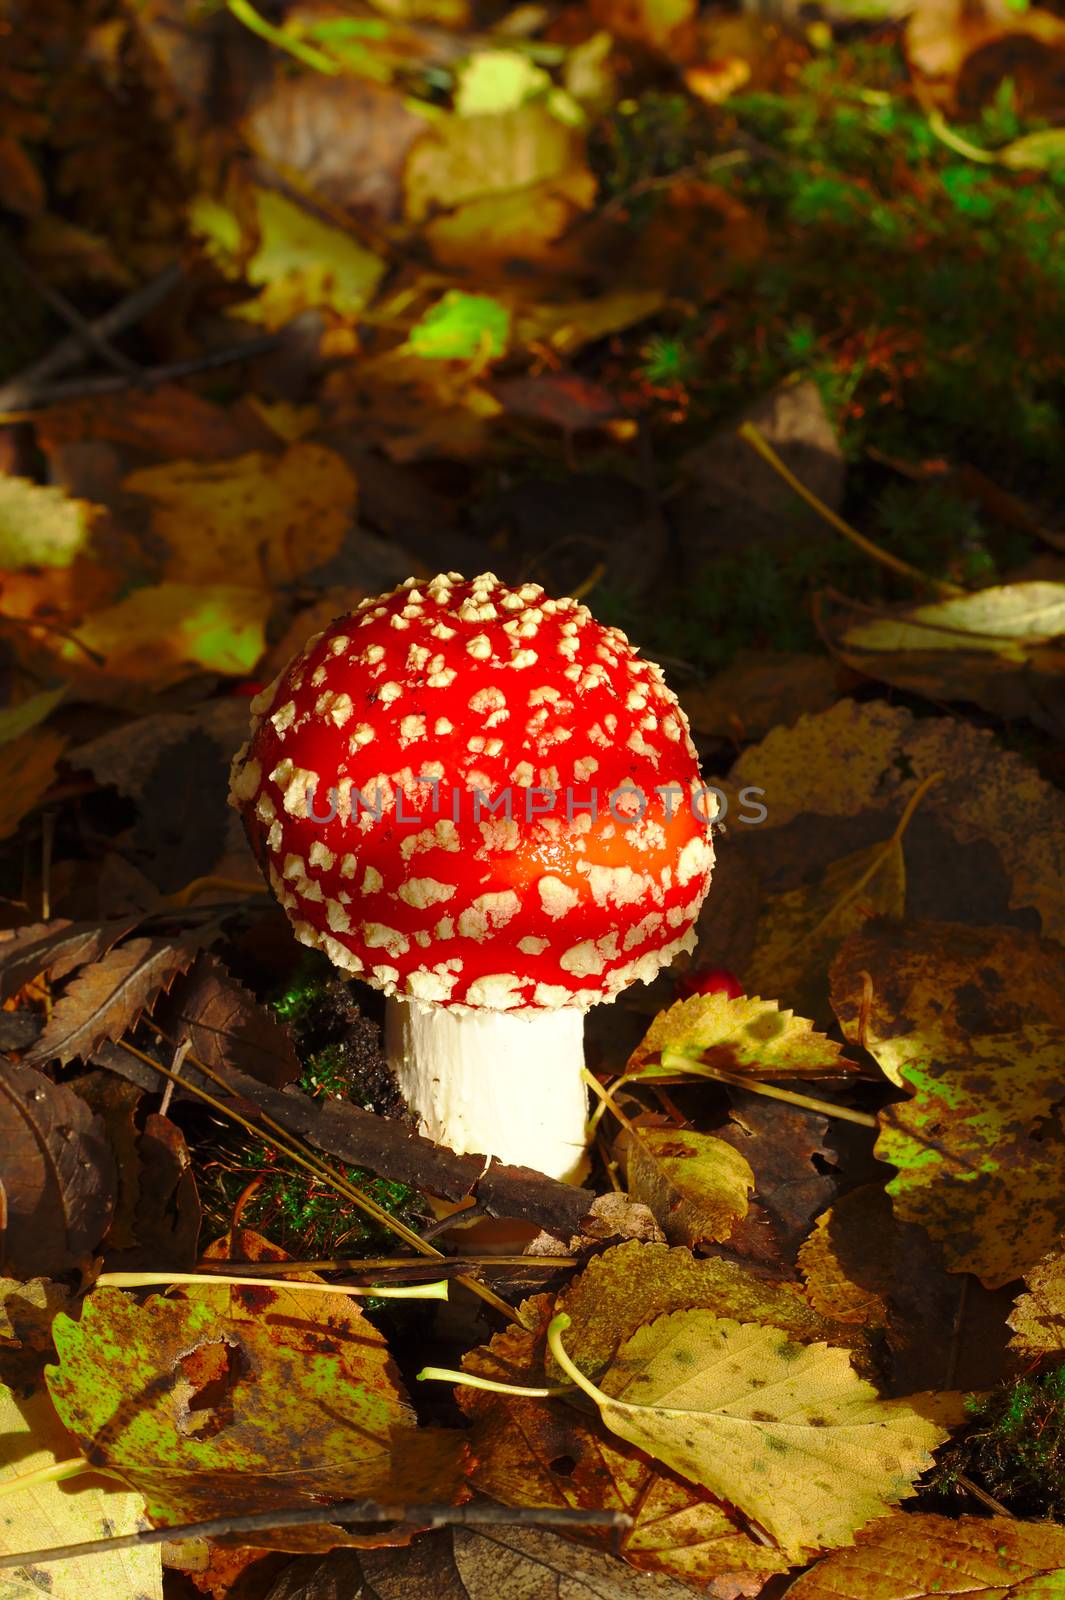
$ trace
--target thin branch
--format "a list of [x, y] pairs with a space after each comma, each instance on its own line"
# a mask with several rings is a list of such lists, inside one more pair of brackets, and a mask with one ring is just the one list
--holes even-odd
[[138, 365], [114, 347], [93, 323], [84, 318], [74, 305], [60, 292], [39, 278], [34, 270], [10, 242], [1, 240], [5, 256], [32, 287], [40, 299], [64, 321], [82, 341], [88, 350], [92, 351], [116, 371], [125, 372], [134, 382], [139, 375]]
[[[42, 386], [86, 357], [86, 338], [80, 334], [70, 334], [55, 345], [48, 354], [25, 369], [0, 389], [0, 411], [16, 410], [48, 402], [34, 398]], [[154, 278], [131, 293], [109, 311], [87, 325], [94, 337], [108, 341], [140, 321], [168, 296], [182, 279], [183, 269], [179, 263], [172, 263]]]
[[68, 401], [114, 394], [133, 386], [149, 389], [222, 367], [254, 359], [276, 348], [283, 336], [283, 331], [257, 337], [180, 362], [140, 369], [136, 380], [119, 374], [92, 376], [24, 391], [16, 404], [10, 402], [5, 391], [0, 391], [0, 413], [33, 410]]
[[42, 1564], [192, 1538], [211, 1538], [290, 1527], [366, 1523], [402, 1523], [422, 1529], [453, 1525], [526, 1525], [556, 1527], [599, 1527], [623, 1531], [632, 1526], [632, 1518], [621, 1512], [548, 1507], [540, 1508], [512, 1508], [487, 1502], [461, 1506], [433, 1503], [424, 1505], [390, 1506], [367, 1500], [237, 1515], [143, 1530], [135, 1533], [0, 1556], [0, 1569]]

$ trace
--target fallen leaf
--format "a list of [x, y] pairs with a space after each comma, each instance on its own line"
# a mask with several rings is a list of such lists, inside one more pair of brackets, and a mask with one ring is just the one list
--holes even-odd
[[1014, 1334], [1010, 1345], [1027, 1358], [1056, 1354], [1065, 1350], [1065, 1258], [1059, 1250], [1042, 1260], [1025, 1274], [1026, 1292], [1018, 1297], [1007, 1320]]
[[[322, 1505], [322, 1525], [244, 1537], [280, 1549], [320, 1549], [358, 1541], [360, 1536], [328, 1526], [328, 1501], [368, 1496], [394, 1503], [461, 1496], [461, 1436], [417, 1427], [384, 1339], [349, 1298], [277, 1289], [207, 1284], [138, 1304], [120, 1290], [99, 1287], [85, 1299], [79, 1322], [60, 1315], [53, 1326], [59, 1363], [47, 1372], [50, 1393], [62, 1420], [93, 1459], [123, 1475], [143, 1493], [151, 1520], [163, 1523], [301, 1505]], [[247, 1255], [246, 1240], [233, 1240], [238, 1255]]]
[[99, 509], [68, 496], [59, 489], [38, 484], [0, 472], [0, 571], [5, 574], [27, 567], [69, 567], [79, 555], [89, 554]]
[[71, 922], [67, 919], [57, 919], [47, 924], [35, 924], [0, 937], [0, 1000], [9, 1000], [28, 982], [41, 975], [51, 976], [56, 983], [81, 965], [99, 958], [134, 925], [129, 918], [114, 918], [101, 923]]
[[202, 952], [191, 972], [174, 986], [162, 1011], [162, 1024], [171, 1035], [189, 1038], [192, 1054], [212, 1068], [232, 1067], [279, 1088], [299, 1077], [301, 1066], [288, 1028], [256, 1001], [253, 995], [232, 977], [216, 956]]
[[504, 355], [509, 338], [510, 314], [506, 307], [491, 297], [450, 290], [425, 313], [411, 329], [408, 338], [410, 348], [420, 359], [439, 360], [487, 360]]
[[59, 1276], [85, 1263], [107, 1230], [115, 1199], [115, 1168], [102, 1123], [70, 1087], [55, 1083], [31, 1067], [0, 1059], [0, 1147], [3, 1153], [0, 1165], [6, 1223], [0, 1246], [3, 1270], [22, 1276]]
[[0, 744], [7, 744], [44, 722], [67, 693], [64, 685], [56, 689], [46, 691], [30, 697], [18, 704], [0, 712]]
[[749, 1193], [754, 1187], [754, 1176], [746, 1160], [732, 1146], [710, 1135], [677, 1129], [642, 1128], [624, 1131], [616, 1143], [625, 1167], [628, 1189], [633, 1198], [648, 1205], [670, 1243], [693, 1246], [702, 1242], [728, 1239], [735, 1223], [747, 1214]]
[[164, 575], [168, 582], [194, 584], [228, 583], [268, 589], [288, 584], [335, 556], [352, 524], [356, 498], [355, 480], [341, 457], [317, 444], [297, 442], [276, 458], [256, 452], [219, 462], [171, 461], [135, 472], [125, 479], [123, 488], [153, 502], [152, 529], [169, 549]]
[[105, 1040], [116, 1040], [136, 1023], [144, 1009], [192, 962], [195, 953], [190, 943], [174, 944], [167, 940], [139, 937], [122, 944], [81, 972], [69, 985], [54, 1006], [43, 1034], [24, 1060], [41, 1063], [58, 1059], [63, 1065], [75, 1058], [87, 1058]]
[[802, 1560], [809, 1552], [850, 1542], [859, 1529], [913, 1491], [913, 1480], [931, 1464], [931, 1451], [947, 1437], [947, 1430], [922, 1415], [921, 1400], [884, 1400], [853, 1369], [846, 1353], [823, 1344], [795, 1345], [780, 1329], [722, 1318], [706, 1310], [682, 1310], [643, 1325], [622, 1346], [598, 1385], [582, 1384], [612, 1430], [759, 1523], [792, 1560]]
[[1001, 1516], [952, 1518], [920, 1513], [888, 1517], [859, 1536], [854, 1548], [834, 1552], [798, 1578], [788, 1592], [790, 1600], [840, 1600], [840, 1596], [861, 1596], [861, 1600], [947, 1600], [954, 1595], [968, 1600], [1004, 1600], [1007, 1595], [1018, 1600], [1050, 1600], [1065, 1580], [1065, 1529], [1048, 1522], [1029, 1523]]
[[[694, 995], [660, 1012], [627, 1063], [625, 1076], [645, 1080], [680, 1076], [698, 1076], [700, 1064], [757, 1079], [770, 1078], [842, 1076], [855, 1068], [842, 1054], [842, 1046], [816, 1031], [811, 1021], [779, 1007], [778, 1002], [745, 995], [730, 998], [721, 991], [706, 995]], [[667, 1067], [662, 1060], [668, 1054], [671, 1066]]]
[[[73, 1488], [64, 1482], [44, 1482], [3, 1496], [0, 1514], [0, 1553], [9, 1554], [137, 1532], [146, 1527], [140, 1494], [91, 1476]], [[8, 1568], [0, 1578], [1, 1600], [37, 1600], [44, 1591], [54, 1600], [161, 1600], [163, 1589], [161, 1553], [158, 1545], [109, 1552], [24, 1568]], [[19, 1397], [0, 1384], [0, 1484], [77, 1455], [77, 1447], [58, 1420], [45, 1390]]]
[[[634, 1521], [618, 1538], [617, 1550], [632, 1567], [693, 1583], [715, 1600], [733, 1600], [758, 1593], [766, 1576], [786, 1568], [781, 1554], [750, 1537], [737, 1520], [705, 1492], [603, 1428], [594, 1415], [586, 1416], [561, 1400], [541, 1401], [460, 1388], [454, 1393], [472, 1422], [473, 1483], [483, 1492], [506, 1505], [590, 1507], [625, 1511]], [[550, 1295], [524, 1302], [521, 1312], [531, 1329], [510, 1328], [464, 1358], [464, 1370], [504, 1383], [544, 1383], [545, 1331], [554, 1306]], [[588, 1530], [587, 1540], [611, 1548], [612, 1537]], [[629, 1279], [639, 1296], [640, 1278]]]
[[[269, 592], [228, 584], [199, 585], [170, 581], [133, 590], [115, 605], [89, 615], [78, 627], [76, 640], [41, 637], [39, 643], [49, 647], [56, 663], [86, 697], [124, 702], [137, 693], [146, 698], [200, 672], [247, 678], [263, 652], [265, 623], [274, 602]], [[86, 661], [86, 648], [105, 658], [99, 668]]]
[[[836, 1195], [839, 1167], [847, 1164], [829, 1138], [829, 1119], [825, 1116], [732, 1088], [727, 1091], [732, 1102], [728, 1123], [717, 1129], [717, 1136], [737, 1149], [747, 1160], [754, 1174], [755, 1190], [747, 1217], [735, 1225], [729, 1240], [729, 1250], [754, 1261], [768, 1263], [778, 1270], [789, 1270], [815, 1215]], [[831, 1138], [837, 1142], [844, 1137], [844, 1126], [836, 1123]]]
[[200, 196], [190, 207], [191, 229], [212, 246], [215, 259], [234, 276], [261, 290], [257, 297], [236, 308], [238, 314], [273, 331], [312, 307], [326, 308], [345, 319], [354, 318], [370, 304], [387, 264], [348, 232], [329, 223], [274, 190], [258, 188], [251, 198], [259, 234], [258, 246], [246, 262], [242, 245], [242, 219], [215, 200]]
[[791, 723], [801, 714], [822, 712], [839, 698], [838, 669], [823, 656], [741, 650], [728, 667], [716, 674], [705, 686], [685, 688], [680, 699], [694, 729], [708, 736], [747, 740], [760, 739], [774, 727]]
[[73, 1293], [67, 1285], [42, 1277], [25, 1281], [0, 1277], [0, 1340], [4, 1345], [19, 1346], [40, 1351], [50, 1351], [52, 1347], [51, 1325], [57, 1312], [69, 1309]]
[[1065, 653], [1055, 641], [1065, 632], [1065, 584], [1031, 581], [996, 586], [933, 603], [895, 609], [872, 618], [860, 611], [848, 626], [843, 618], [833, 624], [835, 643], [848, 667], [936, 701], [968, 700], [1006, 719], [1026, 716], [1052, 733], [1065, 731], [1060, 705]]
[[832, 974], [834, 1001], [846, 1035], [861, 1036], [890, 1079], [910, 1091], [910, 1098], [883, 1108], [875, 1154], [898, 1169], [887, 1187], [899, 1218], [921, 1224], [940, 1243], [951, 1271], [974, 1273], [991, 1289], [1007, 1283], [1035, 1265], [1065, 1227], [1065, 1158], [1059, 1111], [1065, 1100], [1065, 1076], [1060, 1043], [1065, 1020], [1065, 955], [1060, 946], [1015, 929], [976, 929], [950, 924], [914, 923], [870, 928], [844, 946]]
[[755, 991], [776, 993], [819, 1022], [829, 1022], [826, 970], [842, 942], [873, 916], [902, 917], [905, 911], [906, 877], [902, 840], [893, 837], [833, 862], [815, 882], [783, 894], [768, 897], [762, 906], [755, 934], [754, 950], [743, 971], [747, 986]]
[[[1065, 798], [1020, 757], [1001, 748], [991, 733], [950, 718], [916, 719], [909, 711], [877, 701], [860, 704], [847, 699], [819, 715], [802, 717], [792, 728], [779, 728], [740, 755], [723, 786], [731, 804], [745, 785], [758, 788], [768, 815], [757, 827], [746, 828], [738, 843], [748, 863], [801, 861], [801, 871], [817, 872], [839, 856], [840, 822], [866, 813], [882, 838], [885, 832], [878, 814], [886, 810], [897, 820], [920, 784], [938, 772], [944, 775], [925, 795], [905, 834], [904, 847], [908, 862], [925, 839], [932, 856], [930, 880], [911, 871], [907, 885], [907, 914], [944, 920], [989, 922], [993, 916], [971, 912], [967, 899], [979, 906], [981, 886], [1004, 876], [1002, 919], [1034, 927], [1033, 912], [1039, 916], [1045, 937], [1065, 939], [1065, 904], [1059, 888], [1065, 877]], [[935, 878], [947, 846], [957, 855], [957, 877]], [[805, 842], [818, 846], [818, 854], [806, 854]], [[815, 819], [825, 819], [819, 836]]]
[[309, 1560], [290, 1566], [268, 1593], [267, 1600], [336, 1600], [357, 1594], [361, 1600], [498, 1600], [504, 1596], [522, 1600], [547, 1600], [555, 1595], [570, 1600], [690, 1600], [691, 1591], [680, 1583], [639, 1577], [610, 1554], [591, 1550], [544, 1528], [501, 1525], [483, 1529], [471, 1527], [438, 1530], [417, 1540], [408, 1550], [337, 1551], [312, 1564]]
[[584, 142], [580, 134], [557, 118], [544, 105], [525, 105], [513, 111], [473, 118], [450, 116], [435, 120], [409, 150], [404, 178], [406, 216], [411, 223], [423, 223], [438, 213], [488, 197], [498, 198], [509, 192], [526, 193], [545, 180], [556, 179], [581, 165]]
[[878, 1185], [866, 1185], [843, 1196], [821, 1216], [798, 1253], [798, 1264], [805, 1280], [807, 1297], [818, 1312], [842, 1322], [878, 1327], [886, 1326], [891, 1316], [886, 1300], [893, 1282], [893, 1260], [892, 1213], [889, 1199]]
[[34, 728], [9, 742], [4, 748], [4, 789], [0, 807], [0, 839], [8, 837], [15, 832], [25, 817], [34, 809], [53, 783], [59, 758], [67, 747], [67, 739], [46, 729]]
[[903, 36], [907, 58], [925, 100], [969, 111], [974, 119], [1001, 81], [1013, 75], [1018, 64], [1022, 64], [1023, 97], [1019, 106], [1024, 115], [1059, 111], [1061, 58], [1065, 48], [1065, 23], [1049, 9], [1031, 6], [1019, 11], [1006, 0], [979, 0], [979, 4], [965, 5], [962, 0], [925, 0], [909, 14]]
[[[642, 1325], [675, 1311], [696, 1307], [736, 1321], [769, 1323], [795, 1341], [818, 1341], [845, 1346], [865, 1366], [867, 1362], [863, 1337], [853, 1328], [825, 1319], [808, 1304], [798, 1283], [758, 1272], [738, 1262], [713, 1257], [695, 1258], [689, 1249], [631, 1241], [605, 1250], [559, 1295], [558, 1304], [572, 1319], [566, 1342], [580, 1351], [580, 1367], [594, 1379], [614, 1361], [619, 1347]], [[563, 1381], [560, 1369], [549, 1359], [547, 1367], [551, 1384]]]

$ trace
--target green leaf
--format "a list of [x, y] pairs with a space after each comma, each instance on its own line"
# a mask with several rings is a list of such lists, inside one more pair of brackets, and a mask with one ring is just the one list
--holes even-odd
[[453, 290], [447, 292], [411, 329], [409, 341], [412, 352], [423, 359], [438, 360], [466, 360], [500, 357], [505, 351], [509, 336], [510, 312], [492, 297]]
[[0, 712], [0, 744], [8, 743], [45, 721], [67, 693], [67, 686], [63, 685], [55, 689], [44, 691], [27, 699], [18, 705]]

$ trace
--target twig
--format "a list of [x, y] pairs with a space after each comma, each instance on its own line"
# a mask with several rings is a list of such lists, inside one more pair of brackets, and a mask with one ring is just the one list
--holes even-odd
[[622, 1531], [632, 1526], [632, 1518], [623, 1512], [584, 1510], [554, 1507], [513, 1508], [487, 1502], [461, 1506], [434, 1503], [406, 1506], [390, 1506], [367, 1500], [246, 1514], [147, 1529], [135, 1533], [17, 1553], [0, 1555], [0, 1569], [34, 1565], [193, 1538], [216, 1538], [234, 1534], [303, 1526], [401, 1522], [424, 1529], [451, 1525], [526, 1525], [556, 1527], [600, 1527]]
[[336, 1258], [319, 1260], [266, 1262], [207, 1259], [201, 1260], [197, 1270], [203, 1275], [220, 1275], [252, 1265], [256, 1271], [270, 1277], [282, 1277], [287, 1274], [302, 1272], [346, 1271], [366, 1275], [374, 1275], [384, 1272], [412, 1271], [416, 1273], [521, 1267], [544, 1272], [578, 1265], [578, 1257], [565, 1255], [463, 1255], [432, 1260], [416, 1257]]
[[[326, 1163], [293, 1145], [284, 1130], [261, 1111], [262, 1126], [258, 1126], [233, 1108], [186, 1080], [181, 1080], [183, 1088], [188, 1088], [221, 1114], [238, 1123], [254, 1135], [261, 1136], [264, 1127], [270, 1128], [272, 1144], [289, 1158], [340, 1193], [423, 1255], [442, 1257], [442, 1253], [423, 1241], [416, 1233], [375, 1203], [360, 1190], [331, 1169]], [[516, 1310], [492, 1290], [471, 1277], [462, 1274], [457, 1281], [506, 1317], [521, 1324], [521, 1319]], [[167, 1077], [177, 1081], [176, 1076], [151, 1057], [125, 1041], [121, 1041], [123, 1048]], [[189, 1052], [185, 1060], [209, 1079], [229, 1091], [224, 1079]], [[149, 1023], [159, 1036], [171, 1044], [155, 1023]]]
[[[84, 358], [86, 351], [86, 337], [81, 334], [71, 334], [56, 344], [48, 354], [28, 367], [0, 389], [0, 411], [14, 410], [43, 403], [33, 397], [40, 387]], [[86, 325], [95, 338], [109, 340], [141, 320], [168, 296], [182, 279], [183, 273], [180, 263], [173, 263], [146, 284], [131, 293], [108, 312]]]
[[32, 287], [39, 297], [51, 309], [78, 335], [88, 349], [94, 352], [116, 371], [124, 372], [135, 381], [140, 372], [136, 363], [115, 348], [77, 309], [63, 294], [39, 278], [31, 267], [9, 241], [2, 241], [4, 252], [10, 262]]
[[963, 596], [967, 591], [956, 585], [932, 578], [874, 543], [839, 516], [793, 474], [756, 426], [748, 420], [738, 428], [738, 435], [764, 459], [791, 489], [835, 529], [872, 559], [922, 587], [930, 589], [944, 597]]
[[158, 1115], [167, 1116], [173, 1097], [176, 1085], [180, 1076], [183, 1062], [191, 1047], [191, 1040], [187, 1037], [183, 1037], [174, 1048], [170, 1063], [170, 1070], [173, 1076], [167, 1081], [158, 1109]]
[[283, 336], [283, 331], [250, 339], [237, 345], [231, 346], [180, 362], [140, 369], [136, 381], [121, 374], [92, 376], [25, 391], [15, 405], [11, 403], [0, 390], [0, 413], [24, 412], [67, 401], [108, 395], [123, 391], [136, 383], [138, 387], [149, 389], [221, 367], [253, 359], [277, 347]]
[[960, 1473], [955, 1473], [955, 1480], [962, 1488], [996, 1514], [1015, 1520], [1014, 1514], [1006, 1507], [966, 1476]]

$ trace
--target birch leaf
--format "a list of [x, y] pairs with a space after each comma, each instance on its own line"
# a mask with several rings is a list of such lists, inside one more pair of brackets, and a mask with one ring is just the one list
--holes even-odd
[[788, 1600], [840, 1600], [844, 1596], [861, 1596], [863, 1600], [945, 1600], [960, 1595], [969, 1600], [1055, 1600], [1065, 1592], [1065, 1529], [1046, 1522], [1026, 1523], [1010, 1518], [920, 1514], [890, 1517], [861, 1537], [854, 1548], [837, 1551], [799, 1578], [788, 1592]]
[[597, 1390], [565, 1355], [559, 1336], [568, 1323], [563, 1313], [554, 1323], [553, 1353], [568, 1375], [595, 1400], [606, 1427], [756, 1521], [796, 1562], [816, 1550], [850, 1543], [859, 1529], [913, 1492], [913, 1482], [931, 1463], [931, 1451], [947, 1437], [946, 1430], [921, 1412], [923, 1397], [885, 1401], [854, 1371], [845, 1352], [823, 1344], [795, 1345], [779, 1328], [741, 1323], [698, 1310], [674, 1312], [642, 1327], [621, 1347]]
[[660, 1064], [665, 1052], [691, 1057], [690, 1071], [697, 1075], [700, 1064], [758, 1078], [837, 1076], [853, 1069], [853, 1064], [842, 1057], [841, 1046], [815, 1030], [813, 1023], [772, 1001], [746, 995], [730, 998], [720, 993], [692, 996], [659, 1013], [629, 1060], [626, 1076], [648, 1079], [678, 1076], [675, 1064], [671, 1072]]
[[748, 1213], [748, 1197], [755, 1184], [754, 1175], [743, 1155], [723, 1140], [687, 1130], [653, 1128], [623, 1133], [618, 1143], [624, 1161], [630, 1195], [648, 1205], [670, 1243], [693, 1246], [704, 1241], [727, 1240], [735, 1223]]

